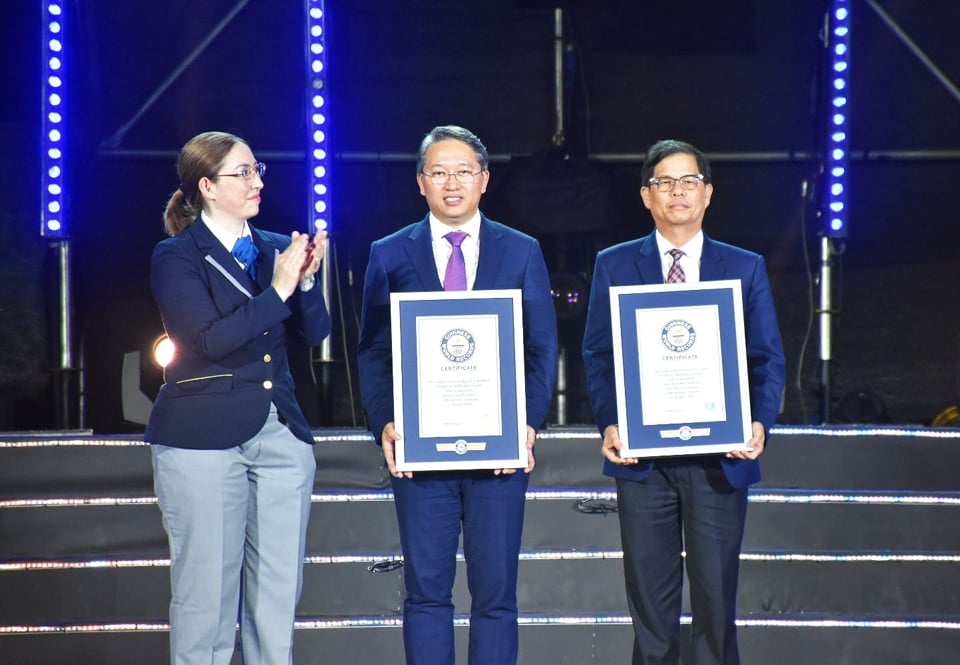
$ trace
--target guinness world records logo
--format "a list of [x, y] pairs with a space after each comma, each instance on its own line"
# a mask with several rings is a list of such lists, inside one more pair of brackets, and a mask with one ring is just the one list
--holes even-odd
[[667, 323], [663, 328], [661, 334], [661, 340], [665, 347], [674, 352], [680, 353], [688, 351], [694, 344], [696, 339], [696, 332], [693, 326], [687, 321], [680, 319], [674, 319]]
[[460, 328], [455, 328], [445, 333], [441, 342], [441, 350], [444, 356], [449, 360], [453, 362], [460, 363], [467, 361], [474, 353], [475, 349], [475, 340], [468, 330]]

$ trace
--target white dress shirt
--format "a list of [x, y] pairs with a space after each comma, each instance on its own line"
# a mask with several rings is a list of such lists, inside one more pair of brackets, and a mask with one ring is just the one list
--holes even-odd
[[472, 218], [460, 227], [454, 228], [443, 223], [431, 213], [429, 216], [429, 220], [433, 251], [436, 267], [441, 284], [443, 284], [447, 265], [452, 252], [452, 244], [443, 236], [452, 231], [463, 231], [469, 235], [462, 241], [461, 248], [464, 256], [467, 285], [467, 290], [472, 290], [476, 277], [479, 255], [479, 232], [481, 216], [478, 211]]
[[674, 247], [658, 230], [655, 235], [661, 260], [663, 278], [666, 284], [668, 271], [673, 262], [673, 258], [669, 251], [677, 248], [685, 253], [678, 261], [685, 274], [685, 283], [698, 283], [700, 279], [700, 266], [703, 244], [703, 234], [700, 230], [691, 240], [681, 247]]

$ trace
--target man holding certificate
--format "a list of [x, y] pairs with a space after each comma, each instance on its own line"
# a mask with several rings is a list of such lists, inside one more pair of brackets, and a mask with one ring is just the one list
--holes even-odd
[[[740, 550], [746, 517], [748, 486], [761, 479], [758, 458], [765, 448], [766, 436], [778, 413], [785, 380], [785, 361], [769, 282], [762, 256], [711, 239], [702, 232], [703, 218], [713, 192], [710, 165], [702, 153], [690, 144], [673, 140], [656, 142], [648, 151], [642, 170], [641, 197], [657, 228], [647, 236], [602, 250], [596, 259], [583, 344], [588, 391], [594, 415], [603, 438], [604, 473], [616, 480], [627, 596], [635, 633], [632, 665], [676, 665], [679, 661], [684, 549], [690, 589], [692, 616], [691, 662], [696, 665], [740, 663], [735, 622]], [[739, 280], [742, 300], [749, 410], [747, 441], [725, 453], [632, 457], [620, 452], [638, 447], [620, 438], [614, 335], [620, 335], [611, 320], [611, 287]], [[639, 364], [663, 364], [694, 341], [684, 316], [663, 328], [663, 350], [644, 356], [645, 346], [639, 345]], [[660, 406], [649, 418], [663, 417], [664, 395], [646, 403]], [[667, 368], [663, 385], [685, 386], [686, 375], [670, 383]], [[669, 308], [671, 287], [658, 294]], [[687, 435], [697, 427], [677, 429]], [[644, 434], [631, 429], [629, 439]], [[677, 363], [677, 372], [690, 372]], [[708, 419], [700, 414], [691, 420]]]
[[[453, 589], [461, 528], [471, 597], [469, 656], [470, 665], [508, 665], [516, 662], [518, 653], [517, 573], [528, 475], [534, 468], [534, 439], [549, 410], [556, 376], [557, 344], [556, 320], [547, 269], [537, 240], [489, 219], [479, 212], [479, 201], [490, 179], [487, 150], [474, 134], [459, 126], [436, 127], [423, 138], [418, 155], [417, 182], [430, 210], [426, 218], [372, 243], [364, 285], [358, 360], [361, 390], [371, 429], [380, 445], [391, 476], [404, 561], [404, 642], [407, 665], [451, 665], [455, 662]], [[433, 470], [412, 472], [398, 470], [396, 451], [406, 433], [394, 426], [401, 414], [394, 414], [394, 364], [391, 325], [391, 293], [486, 290], [521, 290], [526, 459], [526, 468]], [[455, 359], [470, 353], [470, 332], [456, 329], [437, 346]], [[464, 422], [464, 429], [482, 430], [489, 424]], [[430, 404], [420, 409], [444, 410], [445, 403]], [[461, 443], [471, 432], [451, 437]]]

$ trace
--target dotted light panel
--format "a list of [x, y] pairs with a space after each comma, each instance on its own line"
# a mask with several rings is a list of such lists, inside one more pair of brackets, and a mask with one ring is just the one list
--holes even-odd
[[42, 57], [41, 144], [42, 148], [41, 203], [41, 235], [60, 238], [65, 235], [67, 230], [64, 218], [65, 206], [64, 164], [65, 148], [65, 130], [64, 21], [64, 0], [48, 0], [41, 3], [41, 23], [43, 32], [41, 42]]
[[850, 58], [849, 53], [850, 23], [850, 0], [833, 0], [831, 5], [829, 45], [830, 50], [829, 93], [830, 108], [828, 114], [826, 161], [826, 234], [831, 237], [845, 237], [847, 233], [847, 185], [849, 145], [848, 134], [848, 110]]
[[307, 107], [307, 136], [310, 194], [309, 218], [312, 224], [311, 233], [317, 230], [330, 230], [329, 169], [329, 154], [326, 71], [325, 24], [324, 0], [305, 0], [306, 16]]

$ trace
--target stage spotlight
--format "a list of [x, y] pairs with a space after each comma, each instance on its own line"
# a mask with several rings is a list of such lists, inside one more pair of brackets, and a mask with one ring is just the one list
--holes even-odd
[[584, 279], [575, 274], [562, 272], [551, 275], [551, 290], [558, 319], [569, 319], [577, 317], [584, 313], [586, 306], [586, 298], [588, 287]]
[[171, 339], [165, 333], [155, 340], [152, 351], [152, 358], [155, 364], [161, 368], [165, 368], [172, 360], [175, 353], [175, 346]]
[[174, 343], [164, 334], [157, 338], [147, 347], [142, 350], [131, 351], [124, 353], [122, 365], [121, 390], [121, 400], [123, 419], [130, 423], [146, 425], [153, 405], [152, 396], [156, 395], [163, 382], [162, 370], [173, 358], [175, 351]]

